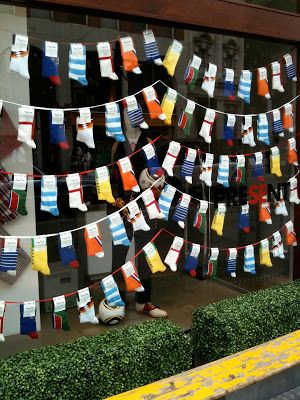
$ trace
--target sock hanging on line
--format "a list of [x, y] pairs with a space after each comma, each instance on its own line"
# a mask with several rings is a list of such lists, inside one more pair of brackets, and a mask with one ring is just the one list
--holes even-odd
[[267, 145], [270, 145], [269, 132], [269, 128], [267, 116], [266, 114], [260, 114], [258, 115], [257, 126], [257, 138], [260, 142], [261, 141]]
[[113, 242], [114, 245], [119, 245], [130, 246], [130, 242], [127, 235], [123, 220], [119, 212], [113, 214], [108, 218], [109, 222], [109, 227]]
[[264, 265], [268, 267], [272, 267], [272, 263], [271, 261], [269, 247], [269, 243], [268, 239], [265, 239], [260, 242], [259, 254], [260, 256], [260, 265]]
[[18, 131], [17, 140], [21, 142], [26, 144], [29, 148], [34, 149], [36, 149], [36, 145], [34, 141], [34, 133], [35, 129], [34, 116], [34, 108], [27, 106], [23, 106], [25, 107], [19, 107], [18, 110]]
[[28, 40], [28, 36], [20, 35], [16, 34], [14, 39], [14, 43], [11, 45], [10, 66], [10, 70], [16, 72], [22, 77], [29, 80], [30, 78], [28, 68], [28, 59], [29, 53]]
[[126, 262], [121, 268], [126, 287], [127, 292], [141, 292], [145, 291], [144, 287], [142, 285], [138, 274], [135, 265], [130, 261]]
[[201, 128], [199, 132], [199, 136], [203, 137], [206, 143], [211, 143], [211, 136], [213, 128], [216, 115], [216, 113], [214, 110], [208, 109], [207, 108], [205, 115]]
[[296, 235], [294, 228], [293, 222], [291, 221], [290, 221], [286, 223], [284, 229], [286, 244], [289, 246], [297, 246], [297, 242]]
[[296, 177], [293, 177], [289, 179], [290, 190], [289, 195], [289, 201], [290, 203], [294, 203], [298, 205], [300, 202], [300, 200], [298, 196], [298, 182]]
[[[279, 200], [274, 199], [275, 215], [277, 215], [288, 216], [288, 212], [286, 206], [283, 194], [283, 192], [280, 188], [279, 193]], [[278, 189], [277, 192], [278, 194]]]
[[102, 167], [96, 168], [95, 173], [95, 177], [97, 194], [98, 200], [104, 200], [108, 202], [109, 203], [114, 203], [115, 201], [114, 197], [113, 197], [111, 185], [110, 180], [110, 176], [108, 168], [106, 166]]
[[164, 263], [168, 265], [170, 267], [171, 271], [176, 272], [178, 266], [177, 266], [180, 255], [180, 252], [183, 246], [184, 241], [183, 238], [176, 236], [174, 239], [172, 244], [165, 258]]
[[252, 72], [249, 70], [242, 70], [240, 78], [240, 80], [238, 88], [238, 97], [242, 99], [246, 104], [250, 104], [251, 89], [252, 77]]
[[174, 109], [177, 99], [177, 91], [174, 90], [168, 87], [167, 91], [164, 96], [161, 105], [162, 111], [166, 118], [164, 121], [166, 125], [171, 125], [172, 121], [172, 117]]
[[217, 182], [227, 188], [229, 187], [229, 180], [228, 182], [229, 176], [229, 157], [226, 155], [221, 155], [219, 161], [218, 174], [217, 178]]
[[227, 141], [227, 145], [229, 146], [233, 146], [233, 141], [235, 132], [235, 128], [236, 118], [234, 114], [227, 114], [225, 119], [225, 116], [224, 118], [224, 122], [223, 139]]
[[112, 275], [109, 275], [103, 279], [100, 283], [100, 288], [103, 290], [106, 301], [109, 306], [114, 307], [124, 307], [125, 305], [120, 295], [118, 287], [116, 282]]
[[75, 174], [70, 174], [66, 177], [66, 181], [68, 189], [69, 197], [69, 207], [72, 208], [76, 208], [80, 210], [81, 211], [85, 212], [87, 211], [87, 207], [83, 199], [83, 192], [81, 180], [81, 176], [77, 173], [73, 173]]
[[181, 43], [176, 40], [173, 40], [172, 44], [170, 46], [167, 51], [167, 52], [163, 61], [163, 65], [167, 70], [168, 74], [172, 77], [174, 76], [176, 66], [182, 52], [183, 47]]
[[83, 86], [87, 86], [88, 84], [86, 77], [86, 47], [83, 45], [79, 43], [71, 43], [70, 45], [69, 56], [69, 78], [75, 80]]
[[195, 215], [193, 224], [194, 228], [195, 228], [200, 231], [200, 233], [204, 234], [206, 231], [207, 212], [208, 208], [208, 202], [204, 200], [200, 200], [200, 203], [195, 213]]
[[140, 188], [136, 179], [129, 157], [125, 157], [123, 158], [118, 160], [117, 165], [118, 163], [119, 170], [121, 177], [123, 185], [124, 191], [132, 191], [137, 193], [140, 192]]
[[77, 268], [79, 265], [76, 255], [75, 248], [73, 244], [72, 233], [70, 232], [64, 231], [66, 232], [61, 232], [58, 237], [58, 248], [60, 256], [61, 263], [64, 265], [69, 265], [74, 268]]
[[273, 223], [272, 222], [270, 206], [269, 202], [267, 202], [265, 198], [264, 198], [262, 202], [259, 205], [259, 221], [262, 222], [263, 222], [269, 225]]
[[76, 125], [77, 135], [76, 140], [80, 142], [85, 143], [87, 147], [94, 149], [95, 145], [93, 135], [93, 121], [91, 117], [91, 113], [89, 108], [84, 108], [79, 109], [79, 111], [80, 115], [76, 118]]
[[150, 220], [155, 219], [164, 219], [164, 214], [162, 213], [151, 189], [146, 189], [142, 194], [142, 198], [144, 203]]
[[218, 236], [223, 236], [223, 230], [225, 218], [226, 211], [226, 207], [225, 203], [219, 203], [218, 206], [217, 210], [215, 212], [211, 227], [211, 229], [215, 231], [216, 232]]
[[186, 151], [186, 153], [182, 167], [180, 172], [180, 176], [185, 178], [185, 179], [188, 183], [192, 184], [192, 179], [195, 162], [197, 154], [197, 151], [194, 149], [188, 148]]
[[27, 194], [26, 190], [27, 184], [27, 175], [25, 174], [16, 174], [16, 172], [13, 176], [13, 184], [10, 193], [9, 209], [13, 212], [17, 212], [22, 215], [24, 215], [24, 216], [28, 214], [26, 208], [26, 200]]
[[290, 131], [288, 132], [293, 132], [294, 130], [294, 121], [293, 108], [291, 103], [287, 103], [289, 104], [285, 104], [283, 108], [283, 120], [282, 118], [283, 123], [283, 127], [284, 129]]
[[61, 81], [59, 76], [58, 67], [59, 63], [58, 50], [58, 44], [55, 42], [45, 41], [44, 44], [42, 56], [42, 76], [49, 79], [50, 80], [52, 84], [56, 86], [61, 84]]
[[196, 271], [198, 267], [199, 263], [199, 260], [198, 260], [201, 248], [199, 244], [196, 244], [192, 243], [189, 248], [188, 256], [187, 257], [183, 268], [185, 272], [186, 272], [192, 277], [196, 277]]
[[132, 223], [134, 233], [135, 232], [140, 230], [145, 231], [149, 231], [150, 229], [149, 225], [146, 222], [143, 214], [138, 205], [136, 201], [131, 201], [128, 205], [127, 207], [129, 212], [129, 216], [128, 220]]
[[291, 55], [289, 53], [285, 55], [284, 54], [283, 59], [284, 59], [286, 76], [288, 80], [297, 81], [296, 68]]
[[151, 242], [150, 242], [142, 248], [148, 265], [152, 273], [160, 272], [164, 272], [166, 270], [166, 266], [163, 263], [155, 245]]
[[210, 278], [216, 278], [217, 276], [218, 259], [219, 253], [219, 249], [217, 248], [211, 248], [209, 252], [209, 253], [207, 261], [205, 265], [205, 275]]
[[142, 147], [146, 162], [148, 170], [150, 175], [155, 177], [162, 176], [163, 172], [162, 168], [159, 163], [153, 144], [149, 143], [148, 144]]
[[120, 142], [124, 142], [125, 141], [125, 137], [122, 130], [121, 119], [119, 107], [120, 106], [116, 103], [112, 102], [105, 104], [105, 120], [106, 136], [111, 137], [113, 137], [116, 141]]
[[79, 317], [80, 323], [87, 323], [98, 324], [99, 322], [98, 318], [95, 315], [94, 303], [89, 290], [88, 288], [84, 288], [80, 290], [78, 290], [77, 295], [78, 296], [77, 305], [79, 313]]
[[169, 145], [168, 150], [165, 157], [163, 162], [162, 167], [168, 174], [169, 176], [173, 176], [173, 168], [176, 162], [178, 155], [180, 151], [181, 147], [180, 143], [173, 141], [171, 141]]
[[48, 263], [47, 246], [47, 240], [45, 236], [37, 236], [32, 239], [31, 257], [32, 265], [32, 269], [33, 271], [37, 271], [44, 275], [50, 275], [50, 271]]
[[279, 231], [276, 231], [272, 236], [272, 254], [274, 258], [276, 258], [285, 259], [283, 243], [281, 235]]
[[133, 39], [129, 36], [125, 37], [119, 39], [120, 43], [121, 53], [123, 63], [123, 67], [125, 72], [132, 72], [136, 74], [141, 74], [142, 72], [139, 66], [135, 48], [134, 45]]
[[5, 239], [1, 239], [2, 243], [1, 247], [0, 262], [0, 272], [5, 272], [9, 274], [9, 275], [16, 276], [16, 269], [17, 265], [18, 253], [19, 246], [18, 239], [13, 237], [6, 237]]
[[281, 93], [284, 92], [284, 87], [282, 86], [281, 77], [281, 66], [279, 62], [277, 61], [271, 63], [272, 75], [272, 89], [281, 92]]
[[255, 147], [256, 145], [255, 141], [254, 140], [254, 135], [252, 123], [253, 123], [252, 118], [252, 116], [246, 115], [244, 119], [244, 124], [242, 124], [242, 143], [245, 144], [249, 145], [251, 147]]
[[191, 201], [191, 196], [185, 193], [183, 194], [182, 194], [178, 203], [175, 209], [175, 211], [172, 217], [172, 220], [178, 223], [179, 227], [183, 228], [184, 230], [185, 225], [185, 221], [187, 217], [188, 211], [189, 206]]
[[267, 74], [267, 69], [264, 67], [262, 67], [257, 69], [257, 80], [258, 96], [262, 96], [266, 98], [266, 99], [270, 99], [271, 97], [269, 91], [268, 79]]
[[275, 136], [284, 137], [283, 127], [280, 110], [278, 109], [276, 109], [272, 111], [273, 119], [273, 133]]
[[243, 155], [237, 155], [237, 159], [235, 176], [235, 180], [237, 184], [244, 185], [246, 181], [246, 173], [245, 160], [245, 156]]
[[239, 229], [243, 231], [245, 233], [249, 233], [250, 231], [250, 226], [249, 209], [249, 205], [248, 203], [246, 204], [241, 206], [241, 210], [239, 218]]
[[208, 68], [205, 72], [202, 85], [201, 88], [207, 93], [210, 98], [213, 98], [214, 94], [216, 80], [217, 70], [217, 65], [210, 63], [209, 62]]
[[27, 335], [33, 339], [37, 339], [38, 335], [36, 325], [36, 305], [35, 301], [28, 301], [21, 304], [20, 305], [20, 334], [23, 335]]
[[149, 127], [147, 123], [145, 122], [141, 106], [137, 103], [136, 97], [133, 95], [125, 98], [123, 102], [125, 108], [132, 128], [140, 127], [140, 128], [144, 129], [148, 129]]
[[56, 297], [53, 298], [53, 306], [52, 323], [53, 329], [56, 330], [70, 331], [70, 328], [68, 319], [68, 315], [66, 309], [66, 300], [64, 295]]
[[113, 61], [111, 44], [108, 42], [101, 42], [97, 43], [97, 49], [99, 62], [101, 77], [106, 77], [112, 80], [118, 80], [118, 77], [114, 70], [114, 66]]
[[227, 272], [231, 277], [235, 278], [236, 276], [237, 258], [237, 249], [235, 248], [229, 248], [228, 250], [227, 265], [226, 270], [227, 268]]
[[280, 152], [278, 147], [276, 146], [275, 146], [271, 148], [270, 163], [270, 168], [271, 174], [273, 174], [277, 176], [277, 177], [281, 177], [282, 175], [280, 164]]
[[256, 275], [255, 262], [254, 248], [253, 245], [249, 245], [245, 247], [244, 252], [244, 272], [250, 273], [252, 275]]
[[209, 153], [206, 153], [205, 156], [205, 160], [201, 165], [201, 172], [199, 178], [201, 180], [208, 186], [211, 187], [212, 183], [212, 169], [214, 157], [214, 155]]
[[49, 127], [50, 139], [50, 143], [57, 145], [63, 150], [65, 150], [69, 149], [69, 145], [66, 137], [64, 119], [64, 111], [59, 109], [52, 109], [49, 113]]
[[41, 197], [40, 210], [48, 212], [54, 216], [58, 216], [59, 215], [59, 211], [57, 205], [57, 180], [56, 176], [52, 175], [44, 175], [43, 177], [42, 175], [41, 186]]
[[184, 81], [188, 86], [189, 84], [192, 90], [194, 88], [198, 78], [199, 73], [199, 69], [201, 65], [202, 61], [202, 59], [194, 54], [192, 59], [189, 62], [186, 68], [184, 75]]
[[4, 317], [6, 309], [6, 305], [5, 301], [2, 301], [1, 299], [0, 304], [0, 342], [4, 342], [5, 340], [4, 333], [3, 335], [4, 325]]
[[175, 194], [176, 193], [176, 189], [172, 186], [168, 184], [166, 184], [161, 192], [160, 196], [158, 200], [158, 204], [162, 213], [164, 214], [164, 220], [168, 220], [170, 208]]
[[253, 159], [254, 161], [252, 175], [255, 179], [256, 177], [258, 181], [262, 182], [265, 180], [264, 177], [263, 155], [262, 153], [263, 152], [256, 152], [258, 153], [254, 153]]
[[156, 92], [153, 86], [149, 86], [144, 89], [142, 93], [151, 119], [159, 119], [163, 121], [166, 119], [166, 115], [163, 112]]
[[191, 101], [192, 100], [187, 100], [187, 102], [185, 110], [181, 112], [180, 116], [178, 120], [178, 125], [182, 130], [183, 128], [184, 133], [188, 136], [190, 135], [190, 131], [192, 123], [194, 110], [195, 110], [195, 102]]
[[224, 97], [227, 97], [230, 101], [234, 101], [235, 99], [234, 77], [234, 70], [232, 69], [225, 68], [224, 90]]
[[104, 253], [102, 244], [102, 240], [99, 228], [98, 228], [97, 224], [89, 224], [91, 225], [87, 225], [84, 231], [84, 236], [86, 245], [87, 253], [88, 256], [95, 256], [99, 258], [103, 258], [104, 257]]
[[148, 61], [153, 61], [156, 65], [160, 66], [164, 64], [163, 63], [160, 56], [158, 47], [157, 42], [154, 35], [152, 30], [148, 28], [148, 30], [143, 31], [144, 45], [145, 54]]

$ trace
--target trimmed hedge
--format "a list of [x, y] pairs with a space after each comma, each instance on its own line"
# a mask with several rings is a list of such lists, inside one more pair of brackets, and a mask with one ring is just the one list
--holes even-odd
[[292, 332], [300, 328], [300, 281], [295, 281], [282, 285], [268, 289], [250, 293], [237, 298], [229, 299], [213, 304], [196, 309], [193, 313], [192, 340], [193, 346], [199, 358], [204, 362], [210, 362], [241, 351]]
[[84, 399], [99, 400], [149, 383], [181, 372], [192, 367], [192, 349], [189, 337], [184, 334], [183, 330], [167, 320], [153, 320], [121, 329], [118, 329], [92, 337], [84, 337], [67, 343], [50, 346], [25, 352], [0, 361], [0, 399], [11, 400], [69, 400]]

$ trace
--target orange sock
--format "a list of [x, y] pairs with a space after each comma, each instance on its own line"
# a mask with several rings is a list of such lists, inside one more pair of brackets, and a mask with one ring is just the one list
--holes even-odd
[[260, 222], [264, 222], [268, 224], [272, 224], [272, 221], [270, 207], [269, 203], [266, 200], [265, 202], [261, 202], [259, 206], [259, 220]]
[[291, 138], [289, 139], [288, 140], [288, 162], [289, 164], [293, 164], [296, 166], [298, 166], [298, 159], [296, 146], [296, 142], [295, 138]]
[[283, 121], [283, 128], [289, 131], [289, 132], [293, 132], [294, 126], [294, 120], [293, 115], [292, 104], [289, 103], [284, 105], [283, 112], [282, 123]]
[[166, 116], [163, 112], [159, 101], [155, 90], [151, 85], [143, 90], [143, 94], [144, 100], [147, 106], [150, 116], [151, 119], [156, 119], [165, 120]]
[[84, 231], [84, 235], [87, 251], [88, 256], [95, 256], [99, 258], [105, 257], [104, 256], [104, 254], [102, 244], [102, 240], [100, 232], [98, 227], [97, 224], [89, 224], [91, 225], [87, 225]]
[[125, 282], [127, 291], [130, 292], [136, 291], [137, 292], [141, 292], [145, 290], [141, 283], [141, 282], [134, 264], [130, 261], [126, 263], [121, 267], [122, 272]]
[[129, 37], [120, 38], [120, 44], [121, 52], [123, 63], [124, 70], [127, 72], [133, 72], [136, 74], [141, 74], [142, 72], [139, 67], [138, 60], [136, 54], [136, 52], [132, 38], [128, 36]]
[[267, 75], [267, 71], [265, 67], [262, 67], [257, 69], [257, 79], [258, 95], [261, 96], [265, 97], [266, 99], [270, 99], [269, 87], [268, 84]]
[[140, 192], [140, 188], [137, 181], [132, 168], [132, 165], [129, 158], [128, 157], [124, 157], [118, 161], [118, 165], [123, 185], [124, 190], [127, 191]]
[[294, 226], [292, 221], [290, 221], [285, 224], [285, 228], [284, 229], [286, 242], [288, 246], [297, 246], [297, 242], [296, 235], [294, 230]]

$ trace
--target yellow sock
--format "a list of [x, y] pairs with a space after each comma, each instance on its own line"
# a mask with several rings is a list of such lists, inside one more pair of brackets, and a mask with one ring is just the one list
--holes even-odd
[[46, 238], [43, 238], [37, 237], [33, 239], [32, 240], [31, 258], [32, 260], [32, 270], [37, 271], [45, 275], [50, 275], [50, 270], [48, 264], [47, 249]]
[[165, 124], [170, 125], [171, 125], [172, 121], [172, 117], [177, 97], [177, 93], [175, 90], [168, 88], [168, 89], [164, 96], [161, 104], [162, 112], [166, 115]]
[[108, 169], [105, 165], [105, 167], [96, 168], [96, 186], [98, 199], [107, 201], [109, 203], [114, 203], [115, 201], [114, 196], [113, 198], [112, 190], [110, 182], [110, 178]]
[[215, 212], [211, 227], [211, 229], [215, 231], [219, 237], [223, 235], [223, 231], [224, 223], [225, 219], [226, 205], [222, 203], [220, 203], [219, 205], [218, 203], [218, 208]]
[[170, 46], [166, 54], [163, 62], [163, 66], [167, 69], [167, 71], [170, 76], [174, 76], [176, 66], [180, 57], [182, 50], [182, 44], [176, 40], [174, 40]]
[[149, 242], [146, 246], [143, 247], [144, 254], [149, 267], [150, 268], [152, 273], [160, 272], [164, 272], [166, 270], [166, 266], [163, 263], [155, 245], [153, 243]]
[[268, 267], [272, 267], [272, 264], [270, 256], [269, 247], [269, 243], [268, 239], [265, 239], [260, 242], [260, 248], [259, 252], [260, 256], [260, 264]]
[[271, 155], [270, 159], [271, 169], [271, 173], [277, 176], [277, 177], [281, 177], [282, 175], [281, 169], [280, 166], [280, 155], [279, 150], [277, 146], [276, 146], [272, 148], [271, 149]]

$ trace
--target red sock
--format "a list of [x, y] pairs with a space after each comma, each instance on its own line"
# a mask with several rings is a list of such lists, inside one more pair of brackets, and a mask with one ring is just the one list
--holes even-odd
[[59, 85], [61, 84], [61, 80], [59, 76], [50, 76], [49, 78], [51, 82], [55, 85]]
[[10, 195], [9, 209], [13, 212], [16, 212], [18, 208], [19, 200], [19, 196], [15, 191], [11, 190]]
[[32, 332], [28, 333], [28, 335], [29, 336], [33, 339], [38, 339], [38, 333], [36, 332]]
[[69, 149], [69, 145], [67, 141], [60, 141], [62, 142], [58, 142], [58, 146], [62, 149], [65, 150]]

